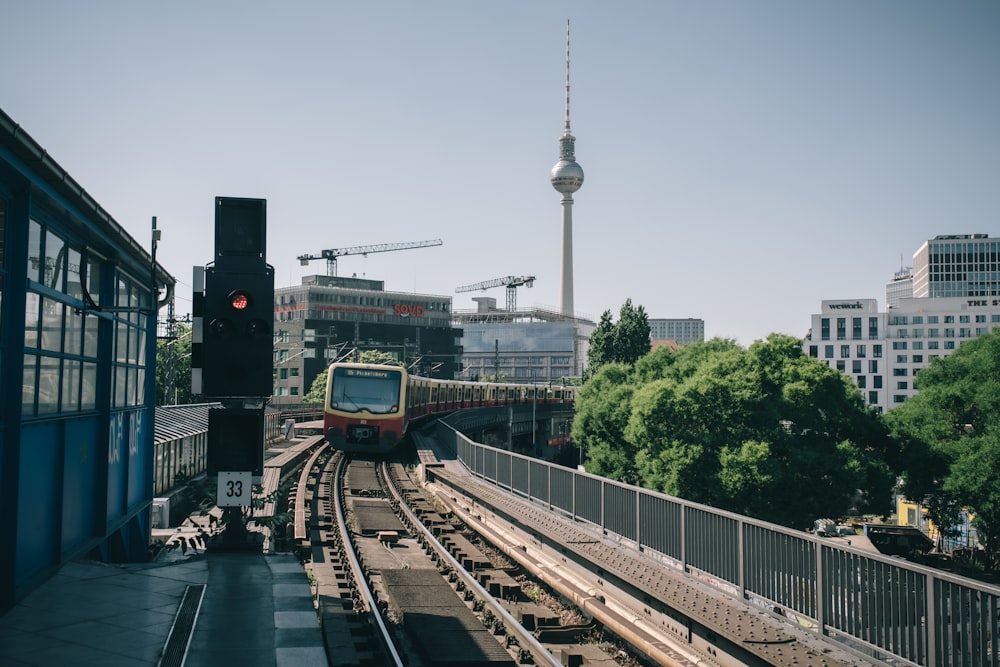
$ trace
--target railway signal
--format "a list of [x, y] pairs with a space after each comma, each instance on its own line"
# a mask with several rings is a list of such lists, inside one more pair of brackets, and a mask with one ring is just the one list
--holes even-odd
[[266, 201], [261, 199], [245, 199], [217, 197], [215, 221], [215, 264], [204, 269], [204, 296], [195, 302], [200, 306], [195, 315], [200, 327], [195, 341], [200, 343], [197, 356], [200, 385], [194, 391], [213, 397], [266, 397], [272, 395], [273, 373], [274, 270], [266, 262]]
[[249, 543], [239, 508], [251, 504], [253, 480], [259, 480], [263, 473], [264, 405], [273, 388], [274, 269], [266, 263], [266, 200], [217, 197], [215, 201], [215, 259], [209, 267], [195, 267], [192, 306], [194, 318], [192, 356], [192, 391], [221, 401], [223, 407], [210, 409], [208, 423], [207, 472], [218, 479], [217, 506], [225, 508], [225, 541]]
[[217, 266], [206, 269], [206, 287], [203, 305], [202, 366], [203, 391], [207, 396], [222, 397], [263, 397], [271, 395], [273, 384], [273, 311], [274, 279], [273, 270], [270, 266], [257, 273], [220, 271]]

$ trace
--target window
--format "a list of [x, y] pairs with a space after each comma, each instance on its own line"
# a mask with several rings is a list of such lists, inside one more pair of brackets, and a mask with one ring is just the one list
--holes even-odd
[[877, 344], [873, 346], [873, 358], [882, 358], [882, 344]]
[[917, 364], [918, 363], [923, 363], [923, 355], [913, 355], [912, 358], [913, 363]]
[[876, 389], [880, 389], [883, 387], [882, 376], [878, 375], [873, 377], [873, 387]]
[[954, 316], [952, 315], [947, 315], [945, 316], [944, 317], [944, 322], [945, 324], [954, 323]]
[[907, 396], [903, 395], [895, 394], [897, 395], [893, 395], [893, 403], [898, 404], [905, 402]]
[[850, 358], [850, 345], [840, 345], [840, 354], [841, 358]]
[[853, 338], [856, 340], [862, 338], [862, 317], [853, 317], [852, 320]]
[[810, 345], [809, 348], [809, 356], [813, 358], [818, 358], [818, 346], [816, 345]]
[[927, 318], [927, 323], [930, 324], [935, 324], [939, 323], [939, 316], [935, 315], [929, 315]]
[[826, 345], [824, 351], [824, 357], [827, 359], [832, 359], [834, 356], [834, 345]]
[[878, 373], [878, 361], [876, 360], [870, 360], [869, 363], [869, 373]]
[[[93, 410], [97, 407], [96, 389], [97, 379], [98, 317], [84, 311], [82, 302], [84, 287], [81, 267], [86, 267], [87, 291], [99, 305], [103, 300], [100, 289], [101, 267], [99, 262], [84, 255], [40, 221], [32, 219], [29, 223], [28, 280], [25, 298], [22, 397], [22, 414], [26, 417]], [[138, 312], [140, 305], [148, 306], [148, 293], [126, 278], [117, 283], [125, 286], [126, 296], [116, 298], [115, 305], [129, 306], [128, 310], [115, 313], [109, 321], [114, 362], [111, 380], [113, 406], [139, 405], [145, 402], [146, 328], [147, 316]], [[0, 199], [0, 263], [4, 258], [5, 203]]]
[[879, 331], [878, 322], [878, 317], [869, 317], [869, 339], [879, 339], [878, 329]]
[[944, 342], [944, 349], [948, 350], [952, 350], [956, 349], [956, 345], [954, 340], [948, 340]]
[[862, 362], [859, 358], [852, 361], [852, 373], [857, 375], [862, 373]]
[[836, 362], [836, 367], [838, 371], [842, 372], [846, 372], [846, 362], [842, 359], [838, 359]]
[[830, 340], [830, 318], [821, 318], [821, 340]]
[[959, 322], [962, 323], [970, 323], [970, 316], [968, 315], [960, 315], [959, 318]]
[[865, 389], [867, 386], [867, 376], [863, 375], [859, 375], [856, 379], [858, 388], [861, 389]]
[[866, 345], [857, 345], [856, 350], [856, 357], [861, 358], [866, 358]]
[[907, 363], [908, 358], [907, 355], [897, 355], [896, 362], [899, 363]]
[[934, 340], [936, 341], [929, 341], [928, 344], [928, 349], [934, 350], [939, 349], [939, 341]]
[[908, 375], [908, 368], [894, 368], [893, 371], [893, 375], [897, 377], [904, 377]]
[[907, 341], [893, 341], [893, 350], [904, 350], [908, 349]]
[[875, 391], [868, 391], [868, 400], [869, 404], [878, 404], [878, 393]]
[[842, 340], [846, 339], [846, 318], [837, 318], [837, 340]]

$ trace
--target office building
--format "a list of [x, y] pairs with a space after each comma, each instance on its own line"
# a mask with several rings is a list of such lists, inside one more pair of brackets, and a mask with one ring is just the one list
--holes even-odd
[[673, 341], [680, 344], [704, 341], [704, 321], [696, 318], [674, 319], [650, 318], [648, 322], [650, 327], [650, 337], [652, 341]]
[[919, 298], [1000, 296], [1000, 238], [991, 238], [986, 234], [967, 234], [963, 235], [940, 235], [924, 243], [913, 256], [913, 296]]
[[459, 370], [462, 351], [462, 331], [451, 325], [451, 297], [385, 291], [383, 281], [333, 276], [314, 275], [303, 277], [301, 285], [275, 289], [274, 393], [272, 402], [277, 405], [301, 403], [316, 377], [336, 360], [354, 360], [361, 351], [376, 350], [388, 353], [405, 363], [410, 372], [430, 377], [454, 378]]

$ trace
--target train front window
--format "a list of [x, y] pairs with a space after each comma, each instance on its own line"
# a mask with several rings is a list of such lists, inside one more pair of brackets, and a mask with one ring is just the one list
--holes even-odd
[[330, 407], [347, 412], [368, 412], [372, 414], [388, 414], [398, 412], [400, 403], [401, 372], [392, 370], [353, 368], [335, 368], [330, 393]]

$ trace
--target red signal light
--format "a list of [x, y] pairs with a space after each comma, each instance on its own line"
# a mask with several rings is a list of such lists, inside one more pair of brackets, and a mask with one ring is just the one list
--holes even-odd
[[229, 303], [232, 308], [237, 311], [243, 311], [250, 307], [251, 303], [249, 295], [247, 293], [240, 291], [234, 291], [229, 296]]

